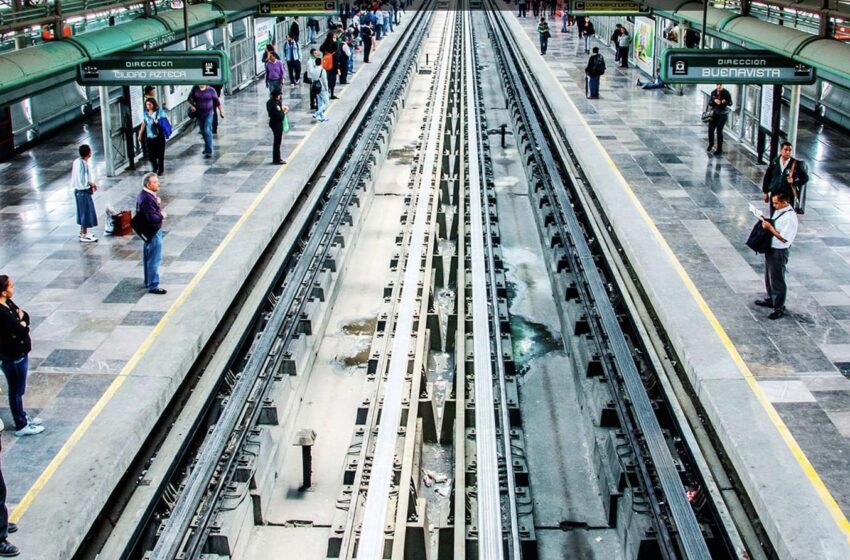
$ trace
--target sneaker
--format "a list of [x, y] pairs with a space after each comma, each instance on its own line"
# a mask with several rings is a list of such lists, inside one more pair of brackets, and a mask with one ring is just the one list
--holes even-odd
[[12, 533], [14, 533], [18, 531], [18, 527], [15, 523], [9, 522], [7, 526], [7, 532], [11, 534]]
[[41, 418], [37, 417], [33, 418], [34, 417], [26, 416], [28, 424], [32, 425], [39, 426], [43, 425], [43, 421]]
[[87, 234], [87, 235], [80, 234], [79, 237], [79, 242], [84, 243], [89, 243], [96, 242], [98, 241], [97, 237], [91, 234]]
[[19, 549], [4, 539], [5, 540], [0, 541], [0, 557], [14, 557], [19, 555], [20, 553]]
[[15, 431], [14, 434], [17, 437], [21, 437], [40, 434], [45, 430], [44, 426], [38, 426], [30, 424], [20, 430]]

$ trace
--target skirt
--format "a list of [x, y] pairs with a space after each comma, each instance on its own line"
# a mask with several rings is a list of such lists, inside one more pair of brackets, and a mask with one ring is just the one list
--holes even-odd
[[85, 190], [75, 190], [76, 202], [76, 220], [78, 225], [83, 228], [91, 228], [97, 226], [98, 222], [90, 188]]

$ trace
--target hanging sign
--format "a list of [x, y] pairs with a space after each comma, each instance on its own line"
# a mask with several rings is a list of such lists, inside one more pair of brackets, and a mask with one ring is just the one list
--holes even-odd
[[84, 85], [152, 85], [197, 84], [222, 85], [227, 81], [229, 68], [226, 55], [223, 51], [185, 52], [163, 52], [127, 52], [100, 58], [78, 66], [78, 82]]
[[276, 0], [278, 1], [260, 2], [258, 6], [258, 15], [271, 17], [282, 16], [309, 15], [326, 15], [331, 16], [339, 14], [339, 11], [336, 0]]
[[651, 10], [648, 6], [635, 2], [627, 0], [570, 0], [568, 10], [569, 15], [585, 16], [594, 15], [617, 15], [621, 16], [634, 15], [646, 15], [650, 14]]
[[664, 63], [662, 73], [664, 83], [708, 83], [739, 84], [812, 84], [815, 80], [815, 71], [813, 67], [776, 54], [769, 51], [758, 51], [723, 49], [705, 50], [680, 49], [665, 49], [664, 54]]

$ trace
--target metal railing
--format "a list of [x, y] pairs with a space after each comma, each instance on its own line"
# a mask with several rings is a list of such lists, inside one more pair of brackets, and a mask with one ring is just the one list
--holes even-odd
[[[8, 10], [0, 10], [0, 33], [3, 34], [37, 26], [41, 26], [54, 23], [58, 20], [90, 15], [115, 10], [134, 8], [142, 9], [149, 0], [67, 0], [60, 2], [47, 2], [37, 5], [25, 3], [21, 10], [15, 10], [13, 6]], [[149, 2], [154, 5], [159, 2]]]

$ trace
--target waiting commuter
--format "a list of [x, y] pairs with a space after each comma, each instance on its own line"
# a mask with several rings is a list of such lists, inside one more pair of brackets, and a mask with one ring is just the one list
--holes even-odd
[[285, 163], [281, 158], [280, 146], [282, 141], [284, 118], [289, 109], [281, 100], [281, 93], [279, 90], [271, 93], [270, 99], [268, 101], [266, 106], [269, 119], [269, 125], [273, 134], [273, 164], [281, 164]]
[[[320, 79], [321, 67], [321, 55], [317, 49], [311, 49], [309, 57], [307, 61], [307, 69], [305, 72], [305, 82], [310, 85], [310, 109], [314, 111], [318, 110], [317, 97], [318, 93], [312, 86], [313, 82]], [[316, 64], [316, 60], [320, 61], [318, 65]]]
[[611, 44], [613, 45], [615, 54], [614, 59], [615, 63], [620, 61], [618, 44], [618, 37], [625, 31], [621, 23], [617, 23], [613, 32], [610, 38]]
[[370, 63], [370, 56], [373, 45], [373, 32], [371, 27], [371, 23], [367, 21], [366, 23], [361, 23], [360, 28], [360, 33], [363, 44], [363, 63]]
[[314, 43], [318, 36], [320, 29], [320, 25], [318, 19], [314, 17], [310, 16], [307, 21], [308, 43]]
[[9, 406], [14, 421], [16, 438], [39, 434], [45, 430], [41, 418], [27, 416], [22, 400], [26, 390], [28, 371], [28, 355], [32, 347], [30, 335], [30, 316], [12, 301], [15, 291], [15, 284], [10, 276], [0, 274], [0, 366], [7, 380]]
[[156, 173], [146, 173], [143, 179], [143, 187], [136, 199], [136, 213], [142, 223], [140, 227], [144, 228], [143, 265], [145, 286], [149, 293], [159, 295], [167, 294], [166, 290], [159, 287], [159, 268], [162, 258], [162, 222], [167, 216], [166, 212], [161, 210], [161, 199], [158, 194], [160, 187], [159, 179]]
[[143, 122], [140, 126], [138, 136], [140, 142], [144, 141], [148, 147], [148, 158], [152, 167], [152, 171], [162, 175], [164, 172], [164, 161], [166, 141], [165, 133], [160, 125], [160, 120], [166, 118], [166, 114], [159, 106], [157, 102], [153, 97], [145, 100], [145, 110], [143, 114]]
[[339, 83], [345, 85], [347, 81], [349, 69], [349, 62], [354, 53], [350, 38], [344, 38], [343, 42], [340, 43], [337, 55], [337, 66], [339, 73]]
[[316, 92], [317, 100], [317, 111], [312, 116], [322, 123], [328, 120], [324, 114], [329, 104], [330, 96], [328, 86], [327, 73], [322, 66], [322, 59], [318, 57], [315, 61], [318, 77], [314, 79], [311, 85], [311, 89]]
[[[9, 521], [8, 514], [8, 510], [6, 506], [6, 501], [7, 491], [4, 479], [0, 469], [0, 557], [14, 557], [20, 554], [19, 548], [7, 541], [8, 534], [16, 532], [18, 529], [17, 525]], [[2, 448], [0, 445], [0, 452]]]
[[205, 146], [203, 152], [206, 158], [210, 158], [213, 150], [212, 139], [212, 129], [213, 113], [217, 111], [220, 117], [224, 118], [223, 111], [217, 95], [214, 89], [204, 84], [198, 86], [190, 96], [189, 103], [194, 110], [200, 127]]
[[798, 232], [798, 218], [791, 204], [790, 194], [786, 190], [781, 190], [772, 195], [772, 206], [776, 208], [776, 212], [772, 220], [762, 220], [762, 227], [773, 235], [771, 242], [771, 247], [765, 254], [765, 287], [767, 294], [767, 298], [754, 301], [757, 306], [773, 308], [773, 312], [769, 315], [768, 319], [775, 320], [784, 316], [786, 311], [785, 304], [787, 289], [785, 277], [790, 248]]
[[276, 53], [276, 45], [274, 40], [265, 46], [261, 61], [264, 65], [268, 61], [268, 57], [270, 53]]
[[383, 13], [380, 9], [376, 9], [372, 11], [372, 16], [375, 29], [375, 37], [376, 41], [380, 41], [383, 37], [384, 32]]
[[526, 18], [527, 8], [527, 0], [519, 0], [518, 5], [518, 17], [522, 18]]
[[297, 86], [300, 80], [301, 68], [301, 55], [300, 46], [294, 37], [290, 35], [283, 47], [283, 54], [287, 66], [291, 87]]
[[711, 152], [715, 142], [715, 132], [717, 139], [717, 148], [714, 154], [718, 156], [722, 155], [723, 137], [723, 130], [726, 124], [731, 107], [733, 103], [730, 92], [724, 89], [723, 84], [717, 84], [716, 89], [711, 92], [708, 108], [712, 111], [712, 117], [708, 124], [708, 146], [707, 151]]
[[621, 32], [617, 39], [617, 49], [620, 65], [622, 68], [628, 68], [628, 58], [631, 39], [627, 29], [623, 27]]
[[604, 74], [606, 67], [603, 56], [599, 52], [599, 47], [593, 47], [592, 54], [589, 58], [585, 71], [587, 78], [587, 86], [586, 90], [589, 89], [586, 93], [589, 99], [598, 99], [599, 95], [600, 77]]
[[284, 68], [282, 62], [278, 60], [276, 51], [268, 54], [267, 62], [265, 64], [265, 83], [270, 93], [274, 92], [276, 90], [282, 90], [282, 87], [284, 79]]
[[541, 55], [545, 55], [547, 50], [548, 42], [550, 35], [549, 25], [546, 21], [545, 16], [541, 16], [537, 28], [540, 43]]
[[98, 222], [92, 194], [97, 188], [91, 164], [92, 149], [85, 143], [78, 148], [79, 157], [72, 163], [71, 182], [75, 194], [76, 210], [76, 223], [80, 226], [79, 241], [83, 243], [98, 242], [97, 236], [88, 233], [88, 229], [97, 226]]
[[288, 35], [297, 43], [299, 42], [300, 34], [300, 27], [299, 16], [295, 15], [290, 26]]
[[[338, 43], [335, 39], [335, 32], [329, 31], [326, 36], [325, 40], [319, 48], [323, 56], [323, 68], [326, 72], [326, 77], [330, 99], [338, 99], [334, 94], [338, 69], [337, 60]], [[326, 62], [330, 60], [329, 64]]]
[[[782, 142], [780, 149], [780, 155], [771, 162], [767, 169], [762, 182], [762, 190], [765, 202], [772, 202], [772, 197], [780, 192], [785, 192], [789, 195], [789, 199], [799, 214], [804, 213], [805, 197], [805, 188], [809, 178], [805, 162], [796, 159], [791, 156], [793, 146], [788, 142]], [[773, 216], [775, 209], [771, 203], [770, 215]]]
[[592, 39], [595, 34], [595, 30], [594, 26], [589, 17], [584, 17], [584, 24], [581, 33], [584, 39], [584, 44], [585, 54], [590, 54], [590, 46]]

